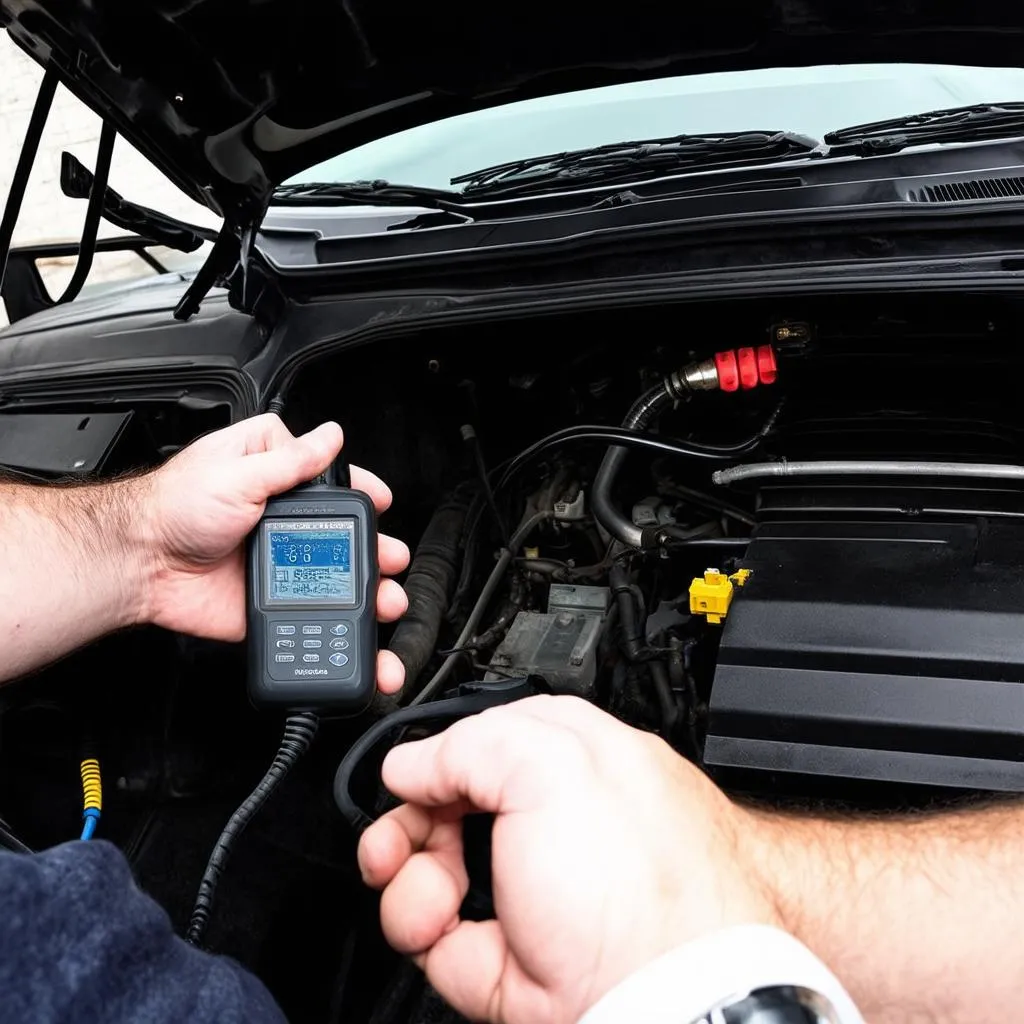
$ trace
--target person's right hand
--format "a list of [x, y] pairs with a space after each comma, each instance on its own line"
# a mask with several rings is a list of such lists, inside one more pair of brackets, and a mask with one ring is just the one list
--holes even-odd
[[[362, 837], [358, 857], [365, 882], [383, 890], [381, 916], [385, 935], [395, 948], [414, 957], [440, 994], [467, 1017], [501, 1024], [571, 1024], [627, 975], [684, 942], [723, 927], [746, 923], [780, 924], [769, 885], [760, 876], [757, 853], [748, 844], [756, 828], [754, 820], [658, 738], [627, 727], [581, 700], [567, 697], [536, 697], [461, 721], [436, 737], [395, 747], [383, 763], [386, 787], [407, 802], [371, 826]], [[462, 817], [474, 811], [495, 812], [492, 865], [496, 921], [461, 922], [458, 914], [468, 883], [462, 852]]]

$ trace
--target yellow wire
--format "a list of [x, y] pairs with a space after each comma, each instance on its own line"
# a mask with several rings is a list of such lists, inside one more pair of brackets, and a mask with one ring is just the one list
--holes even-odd
[[83, 810], [102, 810], [102, 788], [99, 761], [95, 759], [87, 759], [82, 761], [80, 766], [84, 800]]

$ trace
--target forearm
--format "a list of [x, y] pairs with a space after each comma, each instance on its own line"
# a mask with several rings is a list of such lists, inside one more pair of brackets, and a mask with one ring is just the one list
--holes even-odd
[[148, 564], [144, 512], [145, 477], [92, 486], [30, 486], [13, 483], [0, 483], [0, 541], [3, 551], [3, 569], [0, 573], [0, 634], [4, 639], [4, 655], [0, 663], [0, 682], [22, 675], [112, 630], [137, 622], [144, 616]]
[[869, 1024], [962, 1024], [1015, 1017], [1024, 976], [1024, 943], [1020, 940], [1024, 913], [1024, 806], [1005, 805], [895, 820], [829, 820], [757, 814], [759, 836], [764, 839], [761, 859], [785, 925], [828, 964], [851, 993]]

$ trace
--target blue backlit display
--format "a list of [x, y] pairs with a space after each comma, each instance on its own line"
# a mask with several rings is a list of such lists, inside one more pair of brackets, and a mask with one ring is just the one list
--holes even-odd
[[268, 577], [268, 602], [273, 603], [318, 602], [333, 605], [350, 605], [355, 603], [355, 581], [352, 562], [354, 519], [304, 521], [278, 521], [265, 524], [265, 546]]

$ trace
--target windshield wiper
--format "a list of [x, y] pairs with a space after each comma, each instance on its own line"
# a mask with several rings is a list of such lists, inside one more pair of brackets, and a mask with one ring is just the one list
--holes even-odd
[[[107, 185], [102, 192], [102, 218], [125, 230], [147, 238], [154, 243], [186, 253], [195, 251], [206, 241], [212, 242], [217, 238], [218, 231], [185, 222], [125, 199]], [[94, 174], [70, 153], [65, 151], [61, 157], [60, 181], [63, 194], [70, 198], [89, 199], [94, 185]]]
[[411, 185], [394, 184], [384, 180], [345, 182], [306, 182], [281, 185], [274, 190], [271, 199], [271, 205], [322, 205], [412, 206], [442, 210], [457, 208], [462, 198], [459, 192]]
[[842, 155], [842, 150], [867, 155], [895, 151], [913, 145], [966, 141], [978, 141], [1024, 135], [1024, 102], [978, 104], [938, 110], [844, 128], [824, 135], [824, 141], [830, 148], [830, 155]]
[[730, 168], [811, 156], [822, 149], [818, 140], [790, 132], [751, 131], [703, 135], [687, 135], [614, 144], [530, 158], [497, 165], [452, 178], [450, 184], [464, 186], [462, 194], [466, 198], [495, 197], [505, 195], [524, 195], [582, 186], [612, 184], [656, 177], [692, 169]]

